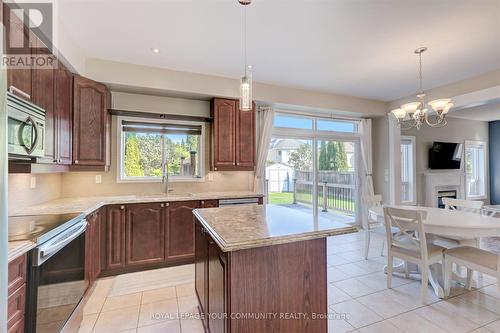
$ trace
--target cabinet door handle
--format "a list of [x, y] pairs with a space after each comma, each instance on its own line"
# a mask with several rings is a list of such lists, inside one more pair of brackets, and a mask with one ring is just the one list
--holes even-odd
[[80, 162], [77, 160], [75, 160], [74, 163], [77, 164]]
[[212, 245], [214, 244], [214, 241], [210, 240], [209, 239], [209, 244]]
[[166, 203], [166, 206], [169, 207], [169, 203]]
[[234, 163], [233, 161], [233, 166], [236, 165], [235, 161]]
[[240, 164], [238, 161], [237, 165], [239, 166]]
[[122, 204], [120, 207], [121, 210], [124, 210], [125, 208], [124, 204], [123, 206]]
[[166, 206], [165, 205], [164, 203], [160, 203], [162, 204], [160, 205], [162, 208]]
[[201, 201], [201, 205], [204, 205], [206, 203], [203, 201]]

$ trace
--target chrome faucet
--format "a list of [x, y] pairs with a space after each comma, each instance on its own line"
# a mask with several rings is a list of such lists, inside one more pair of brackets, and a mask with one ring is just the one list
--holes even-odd
[[173, 191], [173, 189], [169, 187], [169, 178], [168, 169], [168, 165], [167, 161], [164, 161], [162, 164], [162, 184], [165, 184], [165, 193], [167, 193], [167, 194]]

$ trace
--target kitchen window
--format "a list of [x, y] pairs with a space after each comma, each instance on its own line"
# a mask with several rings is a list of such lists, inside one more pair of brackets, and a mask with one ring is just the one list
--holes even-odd
[[466, 141], [465, 146], [465, 158], [467, 197], [469, 198], [482, 199], [486, 198], [486, 176], [487, 172], [486, 153], [486, 143], [478, 141]]
[[201, 181], [204, 169], [204, 149], [205, 123], [186, 121], [163, 121], [126, 117], [119, 117], [118, 122], [119, 139], [118, 174], [118, 181], [125, 182], [131, 181], [146, 182], [156, 182], [161, 181], [164, 167], [168, 171], [169, 181]]
[[402, 168], [401, 173], [402, 195], [402, 203], [411, 204], [416, 204], [416, 161], [415, 156], [416, 152], [415, 145], [415, 136], [401, 136], [401, 164]]

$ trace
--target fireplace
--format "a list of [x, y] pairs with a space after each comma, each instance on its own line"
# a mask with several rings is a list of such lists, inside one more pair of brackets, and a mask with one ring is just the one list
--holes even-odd
[[437, 192], [437, 207], [440, 208], [445, 208], [445, 206], [443, 202], [443, 198], [451, 198], [456, 199], [457, 197], [457, 191], [455, 190], [443, 190]]

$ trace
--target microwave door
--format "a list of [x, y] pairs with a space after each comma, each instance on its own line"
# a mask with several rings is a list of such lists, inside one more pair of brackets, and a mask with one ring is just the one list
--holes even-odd
[[37, 125], [35, 121], [30, 117], [28, 117], [23, 124], [19, 127], [19, 139], [20, 145], [24, 147], [28, 155], [31, 155], [37, 146], [39, 134]]

